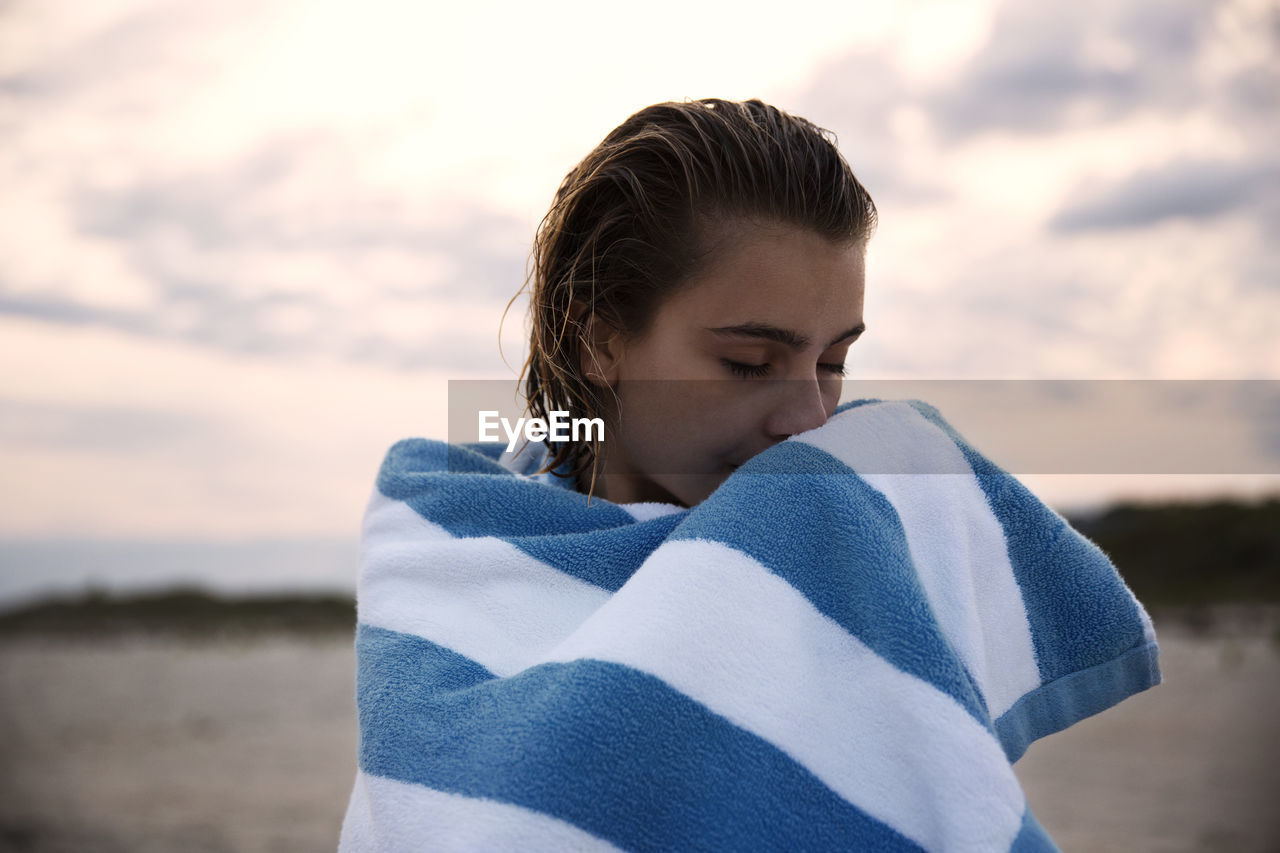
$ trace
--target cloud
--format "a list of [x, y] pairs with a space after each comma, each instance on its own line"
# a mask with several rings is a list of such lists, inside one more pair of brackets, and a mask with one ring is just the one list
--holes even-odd
[[119, 406], [57, 404], [0, 398], [0, 441], [21, 446], [66, 451], [127, 455], [178, 454], [200, 455], [207, 448], [227, 441], [233, 427], [208, 416], [176, 411]]
[[[97, 307], [52, 297], [0, 296], [0, 313], [64, 325], [103, 327], [142, 338], [194, 343], [225, 352], [254, 356], [289, 357], [319, 354], [358, 364], [370, 364], [407, 371], [429, 368], [462, 372], [481, 372], [501, 366], [497, 348], [498, 311], [493, 311], [493, 323], [481, 329], [454, 328], [440, 333], [424, 328], [416, 341], [376, 334], [362, 328], [342, 317], [340, 311], [320, 297], [270, 294], [243, 300], [227, 299], [215, 289], [189, 284], [184, 288], [173, 287], [173, 304], [192, 306], [186, 314], [195, 321], [181, 326], [164, 310], [138, 311]], [[298, 307], [305, 315], [320, 318], [302, 334], [281, 333], [268, 327], [268, 308], [281, 305]], [[514, 358], [524, 341], [505, 337], [503, 343], [508, 359]], [[321, 327], [336, 331], [331, 338], [314, 330]]]
[[173, 90], [214, 73], [218, 44], [216, 38], [192, 38], [192, 33], [214, 34], [243, 24], [255, 11], [253, 0], [236, 0], [215, 4], [153, 4], [113, 9], [110, 0], [103, 0], [92, 15], [87, 14], [76, 26], [54, 21], [36, 4], [0, 4], [0, 13], [13, 37], [5, 45], [12, 55], [0, 67], [0, 92], [31, 101], [54, 98], [84, 100], [87, 92], [105, 92], [111, 101], [121, 96], [136, 107], [137, 88], [120, 84], [149, 77], [148, 95]]
[[72, 203], [81, 232], [134, 243], [166, 228], [197, 249], [261, 248], [279, 251], [340, 251], [392, 247], [413, 251], [462, 246], [471, 253], [490, 254], [503, 237], [523, 236], [524, 222], [470, 200], [414, 197], [414, 186], [392, 191], [364, 179], [360, 171], [376, 153], [338, 130], [275, 134], [229, 162], [161, 174], [140, 164], [135, 176], [122, 186], [107, 188], [83, 184], [74, 188]]
[[[1058, 233], [1069, 234], [1087, 231], [1134, 228], [1150, 225], [1174, 218], [1202, 220], [1253, 208], [1256, 203], [1280, 192], [1280, 169], [1275, 164], [1264, 162], [1182, 160], [1130, 176], [1090, 198], [1063, 208], [1049, 221], [1049, 228]], [[1273, 232], [1279, 223], [1273, 220], [1269, 224]]]
[[[29, 189], [34, 221], [64, 222], [33, 239], [0, 237], [0, 311], [67, 325], [98, 325], [136, 336], [194, 343], [215, 351], [283, 358], [316, 354], [399, 369], [501, 367], [494, 340], [501, 308], [523, 282], [533, 223], [485, 203], [465, 180], [414, 169], [460, 128], [435, 128], [431, 110], [401, 112], [366, 124], [276, 111], [233, 86], [207, 111], [194, 107], [210, 93], [196, 84], [231, 55], [224, 35], [191, 38], [193, 27], [220, 31], [245, 10], [200, 22], [157, 8], [136, 19], [81, 29], [6, 65], [12, 98], [0, 97], [0, 123], [14, 122], [18, 110], [55, 119], [42, 137], [29, 130], [0, 165], [0, 177]], [[841, 148], [885, 215], [876, 245], [904, 305], [964, 306], [983, 318], [1066, 338], [1075, 333], [1044, 288], [1089, 307], [1098, 294], [1141, 291], [1124, 262], [1107, 257], [1080, 263], [1083, 236], [1110, 230], [1140, 231], [1174, 216], [1223, 221], [1229, 212], [1257, 213], [1264, 223], [1279, 220], [1251, 175], [1268, 179], [1266, 148], [1271, 54], [1221, 24], [1228, 1], [1085, 0], [1079, 4], [999, 5], [985, 44], [947, 74], [922, 75], [891, 40], [861, 46], [820, 66], [807, 87], [781, 105], [839, 132]], [[1234, 244], [1214, 233], [1194, 275], [1229, 257], [1256, 280], [1275, 272], [1275, 253]], [[1163, 150], [1135, 170], [1131, 151], [1153, 135], [1177, 140], [1168, 117], [1204, 115], [1200, 150]], [[208, 146], [194, 128], [215, 131], [224, 116], [247, 128]], [[1112, 351], [1081, 364], [1119, 364], [1142, 356]], [[1233, 133], [1241, 141], [1215, 160], [1212, 146]], [[194, 44], [191, 58], [175, 60], [166, 44]], [[1101, 173], [1109, 183], [1095, 194], [1078, 192]], [[1123, 128], [1109, 139], [1082, 133], [1104, 126]], [[180, 82], [152, 86], [155, 66]], [[1155, 117], [1131, 137], [1125, 122]], [[1178, 168], [1206, 171], [1179, 183]], [[1165, 251], [1158, 241], [1142, 247], [1155, 256]], [[946, 352], [948, 365], [971, 364]], [[1076, 357], [1063, 346], [1057, 364]], [[1275, 15], [1265, 37], [1275, 41]], [[883, 364], [904, 358], [886, 351]]]
[[[860, 46], [822, 67], [797, 102], [857, 142], [842, 148], [883, 209], [867, 303], [877, 329], [900, 329], [900, 343], [868, 341], [863, 363], [890, 375], [1155, 377], [1268, 376], [1280, 369], [1273, 331], [1260, 316], [1277, 309], [1280, 248], [1280, 86], [1280, 10], [1254, 0], [1130, 0], [1031, 5], [1003, 0], [971, 54], [952, 54], [943, 64], [907, 63], [901, 50]], [[912, 185], [931, 189], [918, 195], [899, 190]]]
[[519, 219], [471, 201], [422, 199], [371, 187], [344, 173], [359, 154], [338, 134], [294, 134], [274, 139], [221, 166], [159, 174], [139, 173], [119, 187], [103, 187], [81, 182], [70, 192], [74, 239], [116, 245], [127, 267], [150, 293], [140, 307], [123, 308], [84, 297], [73, 281], [54, 288], [26, 286], [11, 271], [0, 280], [0, 312], [71, 325], [97, 325], [140, 336], [182, 340], [230, 352], [272, 355], [319, 353], [407, 370], [430, 366], [450, 369], [492, 362], [489, 329], [450, 328], [447, 345], [431, 325], [398, 334], [378, 334], [387, 319], [409, 310], [437, 323], [461, 305], [486, 306], [495, 327], [502, 307], [522, 285], [532, 229]]
[[858, 178], [878, 204], [912, 204], [935, 201], [948, 195], [942, 183], [914, 168], [913, 162], [902, 156], [903, 142], [900, 117], [920, 102], [918, 94], [900, 72], [893, 54], [886, 47], [858, 49], [820, 65], [811, 78], [810, 84], [785, 105], [788, 110], [834, 130], [839, 138], [839, 146]]
[[1208, 37], [1217, 2], [1194, 0], [1145, 0], [1123, 3], [1086, 0], [1068, 4], [1033, 4], [1006, 2], [998, 8], [988, 41], [952, 81], [926, 95], [930, 114], [936, 118], [940, 130], [953, 139], [988, 131], [1044, 133], [1075, 124], [1115, 119], [1139, 109], [1185, 110], [1200, 103], [1205, 93], [1192, 61]]
[[[0, 242], [0, 313], [69, 326], [98, 326], [141, 338], [180, 341], [223, 352], [281, 357], [320, 355], [401, 369], [493, 364], [500, 367], [492, 335], [502, 308], [523, 283], [533, 227], [475, 196], [446, 196], [416, 173], [400, 182], [395, 169], [379, 172], [383, 153], [414, 139], [432, 157], [435, 131], [426, 112], [411, 110], [372, 122], [347, 123], [279, 110], [226, 82], [256, 62], [271, 62], [270, 41], [296, 22], [287, 4], [235, 0], [206, 8], [110, 1], [79, 19], [55, 25], [33, 6], [3, 7], [10, 49], [0, 56], [0, 127], [13, 130], [0, 162], [0, 179], [11, 202]], [[481, 305], [493, 323], [446, 326], [454, 315], [475, 315]], [[410, 316], [427, 321], [416, 331], [405, 319]]]
[[1267, 128], [1273, 136], [1280, 128], [1280, 7], [1254, 0], [1082, 0], [1069, 3], [1034, 4], [1007, 0], [996, 5], [986, 38], [965, 60], [941, 73], [908, 73], [899, 63], [901, 53], [888, 47], [858, 47], [820, 66], [798, 102], [817, 113], [839, 116], [862, 139], [872, 141], [874, 170], [899, 175], [903, 165], [893, 162], [893, 114], [906, 109], [921, 111], [945, 144], [958, 144], [980, 134], [1050, 135], [1058, 131], [1121, 121], [1143, 114], [1170, 116], [1207, 114], [1232, 123], [1251, 133]]

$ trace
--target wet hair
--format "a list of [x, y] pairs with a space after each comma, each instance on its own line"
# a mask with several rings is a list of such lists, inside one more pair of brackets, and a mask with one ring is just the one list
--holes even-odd
[[[550, 411], [569, 411], [572, 417], [603, 417], [606, 389], [588, 381], [581, 368], [589, 320], [593, 314], [628, 338], [643, 337], [662, 302], [712, 259], [711, 238], [718, 223], [741, 219], [800, 226], [838, 243], [864, 243], [876, 228], [876, 206], [840, 153], [833, 133], [758, 100], [739, 102], [711, 99], [661, 103], [641, 109], [616, 128], [565, 177], [536, 233], [527, 287], [530, 291], [531, 350], [521, 374], [528, 414], [548, 420]], [[575, 479], [590, 466], [592, 493], [601, 452], [597, 441], [552, 442], [544, 470]]]

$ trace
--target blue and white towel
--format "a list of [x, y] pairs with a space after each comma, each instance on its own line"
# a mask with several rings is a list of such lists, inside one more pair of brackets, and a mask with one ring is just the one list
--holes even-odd
[[1160, 682], [1153, 624], [1102, 551], [1009, 475], [966, 443], [933, 407], [919, 401], [860, 400], [841, 406], [826, 424], [759, 453], [695, 508], [591, 500], [551, 474], [529, 476], [537, 456], [505, 454], [501, 445], [457, 445], [412, 438], [390, 448], [366, 514], [358, 592], [357, 663], [358, 771], [341, 835], [340, 850], [847, 850], [1016, 851], [1057, 849], [1034, 818], [1011, 766], [1031, 743]]

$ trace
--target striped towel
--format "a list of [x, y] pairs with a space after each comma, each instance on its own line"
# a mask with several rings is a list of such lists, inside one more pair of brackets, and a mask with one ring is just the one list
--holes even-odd
[[358, 771], [342, 830], [339, 850], [883, 850], [988, 851], [1056, 849], [1030, 810], [1011, 766], [1030, 743], [1160, 682], [1153, 624], [1104, 553], [1010, 475], [977, 452], [928, 403], [861, 399], [840, 407], [828, 423], [757, 454], [695, 508], [591, 500], [551, 474], [530, 475], [537, 456], [488, 445], [406, 439], [389, 450], [366, 514], [358, 592], [357, 661]]

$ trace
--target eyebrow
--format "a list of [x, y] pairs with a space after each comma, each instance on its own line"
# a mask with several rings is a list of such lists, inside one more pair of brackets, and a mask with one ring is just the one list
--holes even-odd
[[[764, 323], [750, 322], [732, 326], [722, 327], [708, 327], [707, 331], [724, 336], [740, 336], [753, 337], [778, 342], [797, 350], [807, 347], [810, 342], [807, 337], [797, 332]], [[861, 323], [834, 338], [827, 346], [832, 346], [846, 339], [861, 335], [866, 329], [865, 323]]]

